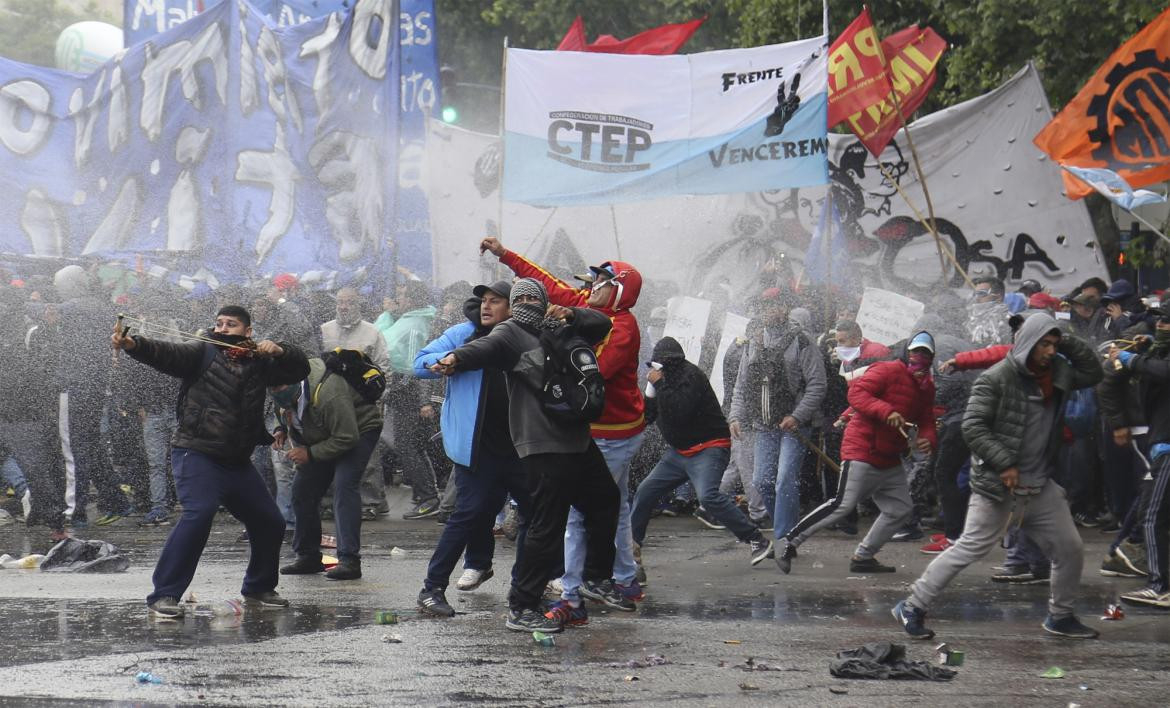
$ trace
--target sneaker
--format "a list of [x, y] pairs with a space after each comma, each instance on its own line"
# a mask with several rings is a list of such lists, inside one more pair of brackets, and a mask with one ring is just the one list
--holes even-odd
[[137, 522], [137, 526], [142, 527], [153, 527], [169, 525], [169, 517], [165, 510], [159, 509], [153, 509], [145, 515], [142, 519]]
[[796, 547], [790, 543], [786, 542], [782, 553], [774, 557], [779, 570], [786, 575], [790, 573], [792, 562], [798, 555]]
[[434, 517], [435, 522], [439, 525], [446, 525], [449, 520], [451, 516], [451, 513], [442, 511]]
[[1096, 514], [1084, 512], [1079, 512], [1073, 515], [1075, 525], [1080, 526], [1080, 527], [1091, 528], [1098, 526], [1100, 522]]
[[1099, 632], [1083, 624], [1073, 615], [1057, 618], [1049, 615], [1042, 626], [1045, 631], [1055, 635], [1080, 639], [1093, 639], [1099, 637]]
[[1128, 565], [1118, 553], [1115, 551], [1107, 555], [1103, 561], [1099, 570], [1100, 575], [1107, 577], [1137, 578], [1146, 576], [1145, 574], [1137, 572]]
[[286, 575], [313, 574], [324, 572], [325, 568], [319, 555], [317, 556], [305, 556], [299, 557], [292, 563], [281, 568], [279, 574]]
[[184, 608], [178, 603], [178, 599], [173, 597], [162, 597], [147, 606], [150, 616], [161, 620], [178, 620], [183, 618], [184, 614]]
[[892, 608], [892, 615], [902, 626], [905, 631], [912, 639], [927, 640], [932, 639], [935, 635], [934, 631], [924, 626], [926, 611], [909, 606], [904, 599]]
[[461, 591], [471, 591], [476, 589], [486, 581], [494, 576], [494, 570], [490, 568], [482, 570], [466, 568], [455, 584], [457, 589]]
[[352, 558], [344, 558], [339, 560], [338, 564], [326, 571], [325, 575], [326, 579], [339, 581], [360, 579], [362, 575], [360, 560]]
[[635, 578], [630, 584], [626, 585], [614, 582], [614, 587], [620, 594], [628, 600], [636, 603], [645, 600], [645, 594], [639, 582]]
[[676, 517], [684, 515], [689, 512], [691, 504], [684, 499], [676, 498], [672, 498], [662, 510], [662, 516], [672, 517]]
[[114, 524], [125, 518], [125, 514], [121, 513], [113, 512], [102, 516], [95, 521], [95, 524], [99, 526], [106, 526]]
[[749, 540], [750, 552], [750, 562], [753, 567], [767, 559], [774, 556], [774, 542], [770, 537], [766, 537], [761, 533], [757, 532], [756, 538]]
[[378, 516], [376, 509], [373, 507], [363, 507], [361, 513], [361, 521], [373, 521], [377, 520]]
[[563, 623], [558, 619], [549, 617], [537, 610], [532, 609], [518, 610], [510, 609], [505, 625], [508, 630], [527, 632], [539, 631], [547, 634], [563, 632]]
[[452, 617], [456, 614], [454, 608], [446, 601], [444, 590], [436, 588], [431, 590], [424, 589], [419, 593], [417, 601], [419, 607], [424, 613], [438, 617]]
[[917, 525], [913, 525], [902, 528], [893, 535], [891, 540], [900, 542], [905, 541], [913, 541], [922, 539], [924, 535], [923, 531]]
[[245, 606], [255, 609], [287, 609], [290, 605], [289, 601], [281, 596], [275, 591], [268, 591], [260, 593], [243, 594]]
[[946, 538], [945, 533], [935, 533], [930, 535], [930, 542], [938, 542], [943, 540]]
[[583, 603], [575, 607], [568, 600], [558, 600], [551, 604], [544, 614], [545, 618], [558, 622], [563, 626], [570, 627], [585, 626], [589, 623], [587, 609]]
[[420, 502], [410, 511], [403, 514], [403, 518], [407, 520], [411, 520], [427, 518], [437, 515], [439, 512], [439, 501], [437, 498]]
[[749, 519], [761, 532], [769, 532], [774, 531], [774, 524], [771, 515], [766, 514], [762, 517]]
[[559, 578], [557, 578], [548, 582], [545, 589], [545, 595], [555, 598], [560, 598], [564, 591], [563, 584]]
[[853, 556], [850, 560], [850, 572], [857, 573], [891, 573], [896, 572], [896, 568], [892, 566], [883, 565], [875, 558], [860, 559]]
[[603, 581], [584, 581], [578, 590], [582, 596], [603, 604], [613, 609], [628, 612], [636, 611], [636, 604], [622, 595], [615, 587], [611, 578]]
[[928, 555], [938, 555], [955, 544], [944, 536], [944, 537], [940, 540], [935, 540], [928, 544], [927, 544], [920, 548], [921, 552]]
[[1152, 588], [1147, 587], [1137, 591], [1122, 594], [1119, 599], [1128, 604], [1143, 605], [1161, 608], [1170, 609], [1170, 592], [1164, 592], [1160, 593]]
[[1127, 539], [1120, 543], [1115, 552], [1124, 564], [1132, 571], [1142, 576], [1149, 576], [1148, 561], [1145, 547], [1141, 545], [1133, 543]]
[[1006, 567], [991, 576], [991, 581], [999, 583], [1026, 584], [1042, 584], [1048, 582], [1048, 576], [1043, 574], [1039, 576], [1034, 573], [1030, 568], [1019, 566]]
[[726, 526], [721, 523], [702, 507], [700, 505], [693, 514], [693, 517], [697, 519], [707, 527], [714, 530], [725, 530]]

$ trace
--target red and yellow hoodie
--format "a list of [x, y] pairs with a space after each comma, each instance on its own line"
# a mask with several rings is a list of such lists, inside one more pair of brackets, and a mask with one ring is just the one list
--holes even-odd
[[[644, 404], [638, 385], [638, 356], [640, 345], [640, 331], [635, 317], [629, 309], [636, 304], [642, 285], [642, 276], [632, 265], [619, 261], [611, 261], [602, 265], [611, 267], [615, 274], [613, 280], [618, 284], [613, 301], [605, 308], [593, 308], [609, 317], [612, 323], [611, 332], [595, 349], [601, 371], [606, 385], [604, 410], [600, 419], [591, 426], [592, 437], [604, 439], [623, 439], [632, 437], [645, 429]], [[570, 307], [586, 307], [590, 290], [575, 288], [523, 257], [511, 251], [506, 251], [499, 260], [518, 276], [536, 279], [546, 287], [550, 303]]]

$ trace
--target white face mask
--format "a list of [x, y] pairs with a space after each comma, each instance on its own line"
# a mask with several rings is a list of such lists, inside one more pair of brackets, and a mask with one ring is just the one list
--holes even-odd
[[850, 362], [856, 359], [860, 356], [861, 347], [844, 347], [838, 346], [836, 349], [836, 353], [840, 361], [846, 362]]

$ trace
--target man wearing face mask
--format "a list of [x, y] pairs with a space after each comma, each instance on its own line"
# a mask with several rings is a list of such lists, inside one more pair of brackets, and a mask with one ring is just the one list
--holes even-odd
[[360, 351], [366, 354], [372, 362], [385, 372], [390, 370], [389, 355], [385, 339], [375, 325], [361, 318], [361, 297], [355, 289], [346, 287], [339, 290], [336, 296], [336, 318], [321, 325], [321, 337], [324, 351], [330, 351], [338, 347]]
[[217, 511], [221, 505], [244, 524], [252, 551], [241, 592], [250, 608], [283, 608], [290, 604], [276, 593], [279, 556], [286, 523], [250, 458], [256, 446], [273, 442], [263, 423], [266, 387], [297, 383], [309, 375], [309, 365], [303, 353], [291, 344], [266, 340], [252, 344], [251, 315], [241, 306], [229, 305], [218, 310], [214, 331], [206, 336], [215, 343], [201, 341], [174, 343], [123, 334], [116, 324], [111, 346], [160, 371], [184, 381], [177, 408], [177, 426], [172, 442], [173, 477], [182, 513], [160, 553], [153, 577], [154, 591], [146, 598], [151, 615], [159, 619], [178, 620], [185, 614], [178, 601], [192, 581]]
[[863, 499], [872, 498], [881, 512], [851, 558], [850, 573], [894, 572], [895, 568], [878, 563], [875, 555], [910, 516], [913, 509], [907, 480], [900, 457], [915, 448], [919, 453], [928, 455], [936, 443], [933, 406], [935, 391], [930, 371], [934, 353], [934, 341], [930, 334], [924, 331], [916, 334], [907, 343], [905, 353], [897, 360], [872, 364], [863, 376], [851, 385], [848, 396], [853, 412], [846, 429], [841, 451], [842, 468], [836, 497], [810, 512], [784, 534], [785, 548], [776, 555], [777, 567], [787, 575], [800, 545], [818, 531], [841, 520]]
[[977, 346], [985, 346], [1011, 342], [1011, 330], [1008, 322], [1011, 312], [1004, 300], [1004, 285], [1002, 280], [988, 276], [980, 276], [973, 279], [975, 288], [968, 306], [968, 317], [966, 325], [967, 338]]
[[324, 574], [330, 580], [353, 580], [361, 577], [360, 544], [361, 511], [360, 482], [380, 433], [383, 421], [379, 404], [367, 402], [342, 376], [328, 371], [320, 358], [311, 358], [308, 379], [295, 384], [273, 386], [269, 392], [278, 408], [277, 415], [281, 423], [275, 432], [275, 445], [283, 447], [286, 439], [291, 439], [293, 446], [286, 456], [297, 467], [292, 488], [292, 504], [297, 521], [293, 539], [296, 562], [281, 568], [281, 574], [310, 574], [324, 571], [320, 550], [321, 528], [319, 506], [330, 485], [334, 486], [333, 502], [339, 564]]

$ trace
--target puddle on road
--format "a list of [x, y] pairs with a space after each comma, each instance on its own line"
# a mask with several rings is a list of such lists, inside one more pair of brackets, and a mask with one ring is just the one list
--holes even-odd
[[209, 607], [201, 606], [194, 616], [188, 615], [182, 622], [150, 620], [143, 602], [119, 602], [95, 600], [59, 600], [5, 599], [0, 605], [0, 624], [11, 641], [0, 642], [0, 667], [98, 655], [112, 652], [127, 653], [249, 643], [298, 634], [366, 626], [373, 622], [374, 610], [350, 607], [332, 607], [298, 604], [288, 611], [245, 612], [242, 616], [213, 616]]

